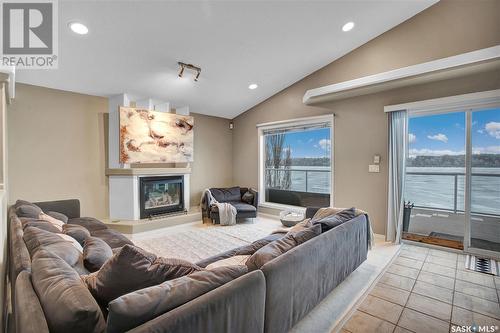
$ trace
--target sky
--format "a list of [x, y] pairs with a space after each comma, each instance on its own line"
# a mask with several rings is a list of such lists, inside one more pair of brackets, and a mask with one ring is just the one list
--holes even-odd
[[299, 132], [295, 132], [287, 133], [285, 137], [285, 147], [290, 146], [292, 158], [322, 157], [329, 157], [330, 147], [331, 143], [330, 138], [330, 128], [325, 128], [323, 129], [318, 129]]
[[[410, 118], [409, 123], [409, 153], [411, 157], [422, 155], [430, 156], [447, 155], [463, 155], [465, 151], [465, 112], [457, 112], [438, 115], [426, 116]], [[500, 108], [472, 112], [472, 141], [473, 153], [487, 153], [500, 154]]]

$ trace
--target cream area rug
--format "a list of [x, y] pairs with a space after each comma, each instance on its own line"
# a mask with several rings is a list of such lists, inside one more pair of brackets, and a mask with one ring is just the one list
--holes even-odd
[[180, 258], [191, 262], [195, 262], [243, 245], [249, 244], [254, 241], [268, 235], [273, 231], [282, 227], [280, 221], [273, 218], [259, 217], [252, 220], [247, 220], [232, 226], [222, 226], [218, 225], [197, 223], [172, 227], [130, 235], [131, 240], [138, 246], [161, 257]]

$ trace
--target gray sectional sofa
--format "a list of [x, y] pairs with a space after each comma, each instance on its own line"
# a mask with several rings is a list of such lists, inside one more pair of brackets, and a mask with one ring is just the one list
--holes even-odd
[[[261, 269], [249, 272], [220, 286], [215, 286], [208, 291], [175, 307], [166, 312], [154, 313], [149, 320], [129, 330], [131, 332], [273, 332], [287, 332], [366, 259], [369, 239], [368, 232], [369, 228], [366, 216], [361, 215], [296, 247], [265, 264]], [[44, 290], [38, 290], [33, 287], [32, 260], [37, 260], [37, 256], [31, 259], [23, 238], [23, 228], [20, 220], [12, 208], [9, 212], [9, 271], [8, 276], [12, 286], [13, 320], [16, 332], [29, 333], [38, 333], [49, 332], [46, 312], [51, 310], [41, 305], [46, 303]], [[69, 217], [68, 223], [77, 223], [82, 220], [77, 199], [55, 202], [37, 203], [44, 210], [50, 210], [63, 213]], [[93, 224], [91, 233], [117, 248], [128, 242], [123, 236], [115, 231]], [[235, 253], [237, 249], [196, 263], [202, 267]], [[268, 242], [281, 236], [271, 235], [262, 241]], [[316, 210], [309, 208], [306, 213], [308, 217], [313, 216]], [[107, 327], [99, 331], [112, 331], [109, 321]], [[97, 332], [92, 327], [80, 331]], [[102, 309], [103, 313], [107, 316], [107, 309]]]

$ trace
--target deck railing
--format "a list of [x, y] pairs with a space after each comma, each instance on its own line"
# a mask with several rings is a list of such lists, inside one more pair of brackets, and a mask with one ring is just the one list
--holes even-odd
[[[459, 189], [458, 182], [460, 176], [465, 178], [465, 173], [455, 172], [425, 172], [407, 171], [405, 175], [428, 176], [444, 176], [453, 177], [453, 207], [442, 207], [419, 205], [415, 202], [415, 207], [419, 208], [430, 209], [435, 209], [447, 211], [451, 211], [454, 213], [462, 213], [465, 211], [458, 208]], [[488, 173], [471, 173], [471, 177], [492, 177], [496, 178], [500, 177], [500, 174]], [[491, 212], [472, 211], [471, 213], [482, 215], [496, 216], [500, 216], [500, 214], [491, 213]], [[404, 198], [407, 200], [411, 200], [411, 198]]]
[[[265, 168], [266, 176], [266, 187], [272, 188], [276, 188], [282, 190], [299, 190], [304, 192], [313, 193], [329, 193], [330, 183], [328, 183], [328, 186], [321, 186], [325, 184], [316, 184], [309, 179], [312, 174], [325, 173], [331, 174], [331, 170], [300, 169], [285, 169]], [[284, 178], [284, 173], [290, 173], [290, 177], [292, 177], [293, 173], [299, 173], [297, 172], [305, 173], [305, 183], [302, 188], [298, 188], [297, 184], [290, 183], [290, 188], [285, 188], [280, 184], [272, 184], [272, 181], [268, 182], [267, 179], [275, 179]], [[318, 188], [323, 188], [324, 190], [322, 191]], [[309, 186], [312, 184], [314, 186]], [[330, 179], [330, 177], [327, 178]]]

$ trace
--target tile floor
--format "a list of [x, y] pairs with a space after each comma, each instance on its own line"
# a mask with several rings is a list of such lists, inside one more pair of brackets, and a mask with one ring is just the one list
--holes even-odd
[[411, 332], [421, 333], [436, 332], [451, 332], [452, 325], [469, 326], [474, 324], [479, 325], [496, 326], [495, 332], [500, 330], [500, 278], [465, 270], [465, 255], [404, 244], [399, 255], [342, 329], [342, 332], [362, 333], [375, 332], [394, 332], [398, 333]]

